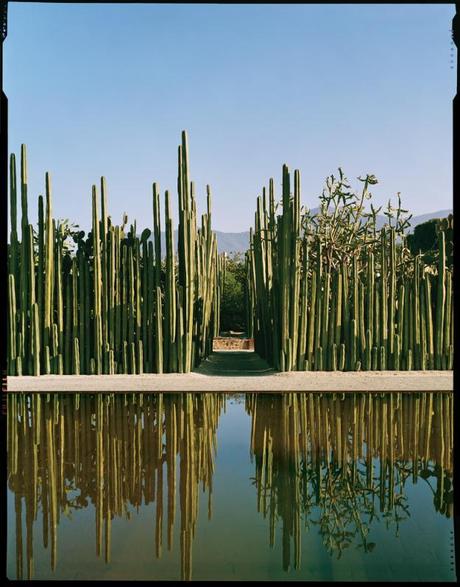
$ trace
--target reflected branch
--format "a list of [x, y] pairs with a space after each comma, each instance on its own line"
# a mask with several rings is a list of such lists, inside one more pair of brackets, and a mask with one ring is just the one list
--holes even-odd
[[[269, 544], [274, 547], [276, 521], [282, 520], [282, 545], [283, 569], [288, 572], [293, 558], [294, 569], [300, 568], [301, 525], [307, 530], [316, 527], [328, 552], [340, 558], [345, 550], [353, 545], [370, 553], [377, 545], [368, 538], [374, 521], [384, 520], [387, 528], [393, 527], [397, 536], [400, 525], [410, 514], [404, 489], [407, 479], [434, 481], [433, 504], [436, 511], [450, 518], [453, 512], [452, 462], [453, 420], [453, 399], [451, 393], [359, 393], [347, 394], [327, 393], [313, 394], [292, 393], [283, 395], [267, 394], [247, 394], [246, 409], [252, 418], [251, 439], [251, 456], [255, 463], [255, 481], [258, 511], [269, 521]], [[293, 541], [294, 555], [290, 552]]]

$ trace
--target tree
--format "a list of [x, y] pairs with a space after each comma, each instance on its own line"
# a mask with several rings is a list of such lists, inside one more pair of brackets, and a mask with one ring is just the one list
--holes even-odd
[[427, 221], [416, 226], [413, 233], [408, 235], [407, 242], [409, 248], [412, 254], [423, 253], [425, 263], [435, 263], [437, 258], [438, 244], [438, 236], [439, 228], [442, 227], [446, 229], [446, 253], [448, 266], [452, 266], [453, 244], [453, 215], [450, 215], [446, 218], [434, 218]]
[[225, 277], [220, 312], [220, 327], [222, 331], [245, 331], [246, 327], [245, 295], [246, 277], [245, 262], [242, 253], [231, 253], [226, 262]]

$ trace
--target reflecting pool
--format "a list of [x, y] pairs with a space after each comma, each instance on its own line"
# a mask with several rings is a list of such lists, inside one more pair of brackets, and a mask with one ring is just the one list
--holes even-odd
[[114, 394], [100, 395], [10, 394], [8, 398], [8, 513], [7, 574], [10, 579], [278, 580], [395, 581], [456, 581], [453, 553], [453, 395], [449, 393], [394, 393], [168, 394]]

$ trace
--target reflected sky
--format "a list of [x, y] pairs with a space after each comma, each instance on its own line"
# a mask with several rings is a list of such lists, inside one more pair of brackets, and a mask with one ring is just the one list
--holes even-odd
[[30, 579], [108, 579], [365, 580], [456, 580], [453, 566], [452, 393], [390, 394], [290, 394], [22, 395], [8, 395], [8, 577]]

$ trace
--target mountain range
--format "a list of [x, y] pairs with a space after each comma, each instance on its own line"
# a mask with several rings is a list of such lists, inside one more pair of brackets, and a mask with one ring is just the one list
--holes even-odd
[[[215, 230], [218, 244], [218, 252], [221, 253], [225, 252], [230, 253], [243, 253], [249, 248], [249, 231], [239, 232], [226, 232]], [[410, 222], [409, 233], [413, 231], [416, 226], [433, 218], [441, 218], [446, 217], [452, 213], [452, 209], [446, 209], [411, 217]], [[380, 229], [387, 221], [387, 217], [383, 215], [377, 215], [377, 229]], [[165, 237], [163, 232], [161, 235], [161, 243], [162, 251], [165, 251]], [[177, 231], [174, 232], [174, 245], [176, 251], [177, 249]], [[312, 214], [316, 214], [320, 208], [315, 208], [311, 210]]]

